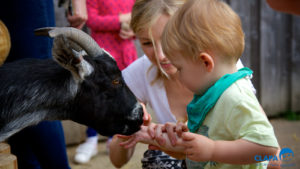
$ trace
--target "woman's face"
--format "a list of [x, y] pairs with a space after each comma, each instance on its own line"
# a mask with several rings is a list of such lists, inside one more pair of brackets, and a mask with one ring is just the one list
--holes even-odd
[[[176, 73], [177, 69], [171, 64], [169, 60], [163, 53], [161, 43], [161, 36], [163, 32], [164, 28], [166, 24], [169, 19], [169, 16], [165, 15], [161, 15], [151, 28], [152, 35], [156, 50], [156, 54], [155, 56], [155, 51], [151, 38], [149, 34], [149, 30], [143, 30], [136, 34], [141, 44], [141, 47], [144, 52], [151, 62], [158, 67], [161, 66], [161, 67], [167, 74], [172, 75]], [[156, 59], [156, 55], [158, 60], [159, 63], [157, 63]]]

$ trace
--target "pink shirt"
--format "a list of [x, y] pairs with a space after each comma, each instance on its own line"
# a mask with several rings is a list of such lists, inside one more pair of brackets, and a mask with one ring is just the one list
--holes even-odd
[[129, 39], [125, 40], [120, 37], [119, 34], [121, 26], [119, 20], [119, 13], [130, 13], [134, 4], [135, 0], [87, 0], [87, 4], [88, 16], [87, 25], [91, 30], [91, 35], [98, 44], [112, 55], [115, 59], [117, 63], [119, 68], [122, 70], [135, 60], [137, 59], [136, 49], [134, 44], [133, 39]]

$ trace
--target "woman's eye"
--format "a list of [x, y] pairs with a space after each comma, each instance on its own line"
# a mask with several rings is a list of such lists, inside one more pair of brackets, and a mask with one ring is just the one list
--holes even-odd
[[153, 44], [150, 42], [143, 42], [142, 45], [147, 46], [149, 46]]

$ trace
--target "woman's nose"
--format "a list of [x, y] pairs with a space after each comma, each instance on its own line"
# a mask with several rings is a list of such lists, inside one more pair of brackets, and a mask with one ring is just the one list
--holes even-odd
[[162, 49], [161, 45], [158, 45], [157, 50], [157, 56], [160, 61], [162, 61], [166, 59], [166, 58], [162, 50]]

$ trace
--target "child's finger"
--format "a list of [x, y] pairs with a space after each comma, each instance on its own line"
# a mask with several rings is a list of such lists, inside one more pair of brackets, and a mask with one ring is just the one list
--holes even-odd
[[170, 123], [166, 123], [165, 126], [167, 133], [168, 136], [170, 140], [172, 145], [175, 146], [176, 142], [177, 139], [176, 134], [174, 131], [175, 126], [173, 125], [175, 124]]
[[178, 140], [177, 139], [176, 146], [186, 147], [184, 148], [186, 149], [187, 148], [191, 148], [193, 145], [193, 141], [186, 141], [182, 139]]
[[164, 146], [165, 142], [165, 139], [163, 138], [162, 129], [161, 131], [162, 125], [157, 125], [156, 129], [155, 130], [155, 139], [158, 143], [159, 145]]
[[189, 132], [184, 132], [183, 134], [182, 132], [182, 137], [181, 138], [185, 141], [191, 141], [195, 139], [195, 137], [193, 133]]
[[181, 137], [183, 132], [187, 132], [188, 130], [187, 126], [183, 123], [182, 122], [178, 122], [176, 128], [176, 132], [179, 137]]
[[175, 130], [178, 136], [181, 137], [182, 135], [182, 131], [183, 133], [182, 128], [182, 127], [183, 126], [179, 125], [177, 126], [176, 126]]

